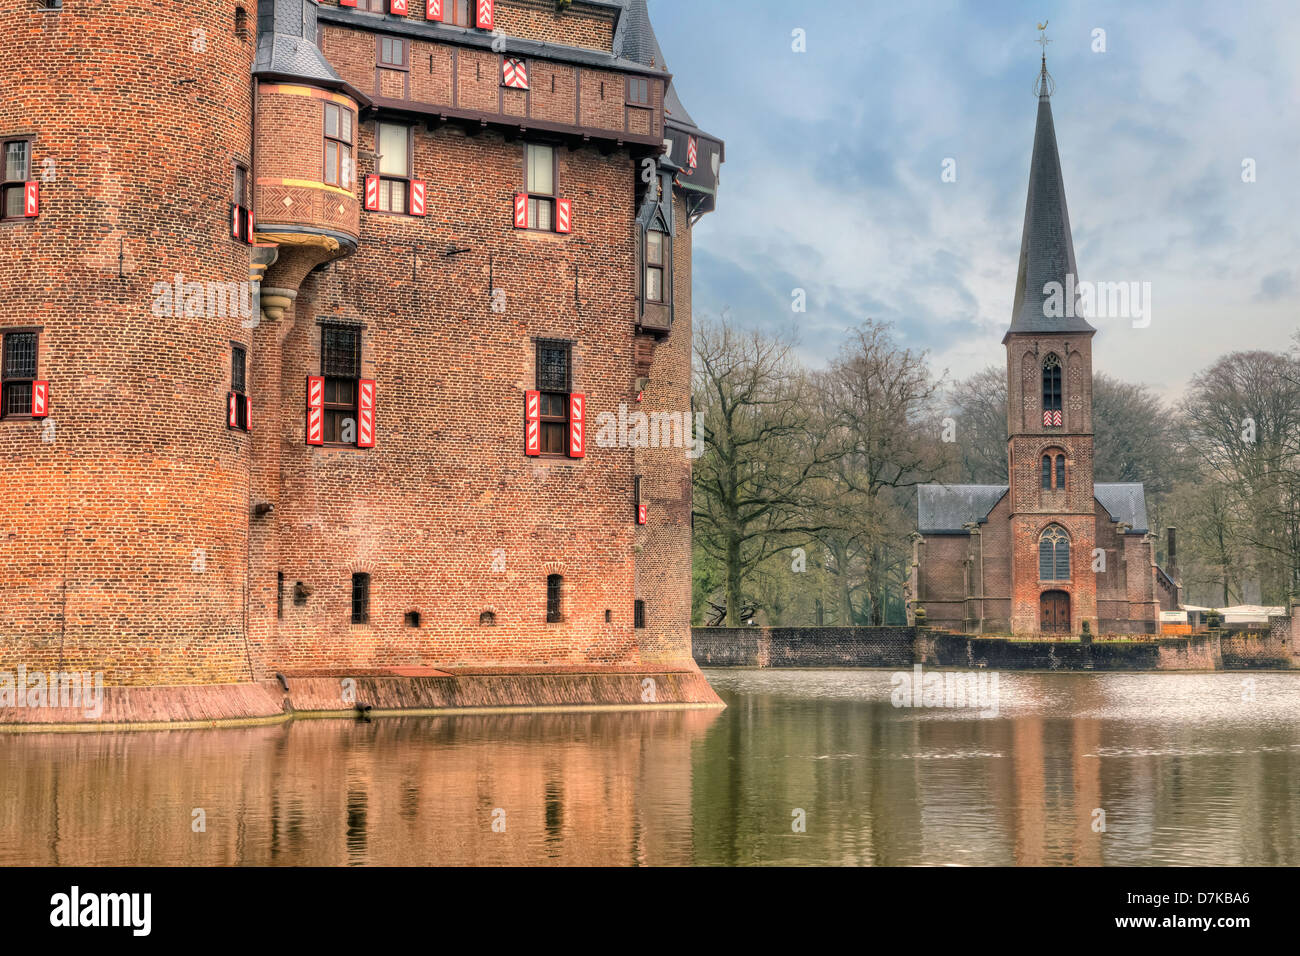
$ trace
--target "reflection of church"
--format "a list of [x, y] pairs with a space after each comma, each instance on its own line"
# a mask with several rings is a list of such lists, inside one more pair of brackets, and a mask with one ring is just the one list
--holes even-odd
[[1047, 308], [1049, 282], [1073, 290], [1077, 273], [1050, 103], [1051, 83], [1044, 61], [1039, 81], [1039, 101], [1012, 321], [1003, 341], [1007, 351], [1009, 485], [928, 485], [918, 488], [918, 529], [911, 586], [912, 599], [925, 608], [929, 624], [960, 630], [992, 632], [1079, 631], [1086, 620], [1094, 632], [1157, 632], [1159, 611], [1178, 607], [1178, 585], [1156, 562], [1142, 483], [1102, 484], [1093, 483], [1092, 340], [1096, 330], [1072, 309]]

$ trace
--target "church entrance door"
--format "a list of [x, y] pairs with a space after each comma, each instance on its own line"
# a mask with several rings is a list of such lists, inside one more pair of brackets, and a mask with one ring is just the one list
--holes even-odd
[[1040, 612], [1041, 631], [1048, 633], [1069, 633], [1071, 628], [1070, 611], [1070, 598], [1067, 592], [1059, 590], [1050, 590], [1042, 593], [1040, 601], [1041, 614]]

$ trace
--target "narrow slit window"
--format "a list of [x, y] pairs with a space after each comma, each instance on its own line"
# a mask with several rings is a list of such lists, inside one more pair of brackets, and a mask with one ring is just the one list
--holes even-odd
[[370, 589], [371, 577], [369, 573], [352, 573], [352, 608], [351, 623], [356, 624], [365, 624], [369, 622], [370, 602]]
[[546, 586], [547, 607], [546, 618], [548, 623], [563, 622], [562, 592], [563, 580], [562, 575], [552, 574], [547, 577]]

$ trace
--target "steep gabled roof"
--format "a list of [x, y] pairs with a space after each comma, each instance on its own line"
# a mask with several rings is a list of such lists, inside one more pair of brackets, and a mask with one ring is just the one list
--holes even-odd
[[1022, 332], [1091, 332], [1096, 330], [1071, 306], [1069, 315], [1046, 316], [1044, 286], [1055, 281], [1064, 289], [1069, 275], [1071, 289], [1077, 284], [1078, 277], [1060, 161], [1050, 103], [1051, 80], [1047, 72], [1044, 57], [1039, 82], [1039, 98], [1016, 288], [1011, 323], [1007, 334]]
[[[918, 530], [923, 534], [946, 534], [967, 533], [965, 525], [972, 522], [986, 523], [989, 515], [1008, 490], [1008, 485], [930, 484], [918, 486]], [[1144, 486], [1141, 482], [1129, 483], [1099, 483], [1094, 485], [1094, 496], [1106, 511], [1112, 521], [1125, 523], [1131, 526], [1130, 533], [1145, 533], [1149, 532]]]
[[932, 484], [918, 486], [918, 530], [923, 534], [938, 534], [967, 533], [964, 525], [971, 522], [984, 523], [993, 509], [1009, 489], [1007, 485], [983, 485]]
[[1144, 488], [1143, 483], [1094, 483], [1094, 497], [1107, 511], [1113, 521], [1126, 523], [1131, 526], [1131, 533], [1145, 533], [1149, 531]]

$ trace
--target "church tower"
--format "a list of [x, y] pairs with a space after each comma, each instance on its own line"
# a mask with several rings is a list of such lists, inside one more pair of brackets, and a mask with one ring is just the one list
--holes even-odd
[[1003, 341], [1007, 352], [1008, 446], [1011, 534], [1011, 589], [1010, 624], [1012, 632], [1079, 632], [1085, 620], [1096, 630], [1098, 623], [1097, 588], [1093, 564], [1096, 530], [1093, 476], [1092, 339], [1096, 330], [1078, 314], [1077, 271], [1050, 100], [1055, 86], [1046, 68], [1045, 51], [1037, 85], [1038, 107], [1012, 321]]

